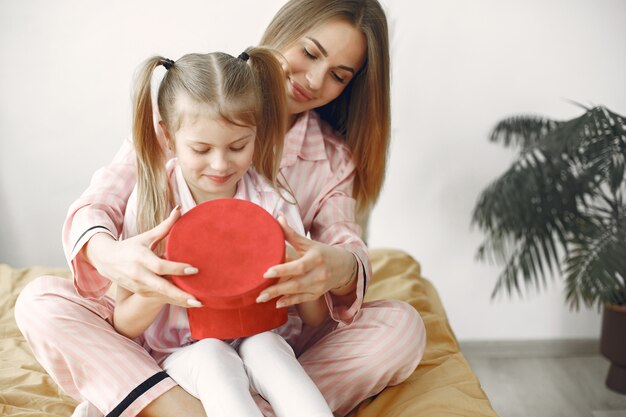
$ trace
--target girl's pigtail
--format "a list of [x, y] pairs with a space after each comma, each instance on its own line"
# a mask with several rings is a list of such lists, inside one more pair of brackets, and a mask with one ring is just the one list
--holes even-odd
[[282, 155], [285, 134], [287, 129], [287, 101], [285, 89], [285, 79], [283, 70], [277, 58], [277, 52], [267, 48], [259, 47], [252, 47], [244, 51], [248, 54], [250, 64], [255, 76], [255, 84], [257, 88], [259, 100], [257, 107], [257, 136], [258, 140], [253, 159], [254, 165], [258, 172], [270, 180], [276, 189], [278, 189], [278, 172]]
[[152, 57], [146, 61], [140, 70], [136, 82], [136, 87], [133, 110], [133, 126], [132, 130], [134, 144], [137, 156], [138, 177], [137, 214], [137, 225], [139, 233], [152, 229], [167, 217], [171, 208], [171, 198], [165, 165], [165, 154], [157, 137], [154, 124], [151, 88], [151, 81], [154, 70], [158, 65], [167, 65], [170, 61], [161, 57]]

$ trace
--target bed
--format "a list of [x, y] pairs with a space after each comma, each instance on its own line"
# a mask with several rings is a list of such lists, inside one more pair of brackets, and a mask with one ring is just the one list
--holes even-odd
[[[412, 304], [420, 313], [427, 328], [427, 347], [423, 360], [408, 380], [397, 386], [385, 388], [377, 397], [364, 401], [348, 417], [448, 417], [453, 416], [492, 417], [497, 416], [474, 374], [461, 352], [435, 288], [427, 279], [421, 277], [419, 263], [403, 251], [392, 249], [373, 249], [370, 253], [374, 271], [374, 278], [366, 299], [392, 298], [404, 300]], [[48, 274], [70, 277], [67, 269], [36, 267], [17, 269], [0, 263], [0, 415], [25, 417], [70, 416], [77, 402], [63, 393], [35, 360], [14, 321], [13, 311], [16, 298], [23, 286], [35, 277]]]

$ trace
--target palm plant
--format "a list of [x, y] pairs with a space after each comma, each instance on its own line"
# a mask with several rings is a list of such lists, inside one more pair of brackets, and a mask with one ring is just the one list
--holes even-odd
[[579, 309], [581, 304], [600, 307], [606, 304], [626, 305], [626, 207], [624, 199], [626, 188], [626, 119], [604, 107], [585, 108], [584, 115], [568, 121], [557, 121], [535, 116], [521, 116], [508, 118], [498, 123], [490, 135], [490, 141], [519, 149], [519, 153], [512, 166], [481, 193], [473, 213], [472, 224], [477, 226], [487, 235], [477, 252], [477, 258], [482, 261], [491, 260], [504, 266], [491, 296], [505, 289], [509, 295], [515, 291], [521, 294], [522, 284], [540, 289], [547, 284], [547, 277], [557, 274], [564, 277], [566, 285], [566, 300], [571, 309]]

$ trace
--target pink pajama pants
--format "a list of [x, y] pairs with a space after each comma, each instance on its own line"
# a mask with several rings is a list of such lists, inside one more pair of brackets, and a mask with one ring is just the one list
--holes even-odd
[[[71, 280], [52, 276], [43, 276], [29, 283], [20, 294], [15, 307], [16, 321], [37, 359], [60, 387], [78, 401], [88, 401], [107, 416], [135, 416], [149, 403], [176, 385], [143, 347], [116, 332], [112, 325], [113, 303], [111, 299], [90, 300], [77, 295]], [[426, 340], [424, 324], [415, 309], [407, 303], [394, 300], [366, 302], [353, 323], [346, 326], [330, 320], [318, 328], [305, 328], [293, 347], [299, 362], [317, 386], [335, 415], [345, 415], [363, 400], [378, 393], [387, 386], [401, 383], [412, 373], [423, 356]], [[271, 407], [261, 398], [255, 398], [265, 416], [274, 416]]]

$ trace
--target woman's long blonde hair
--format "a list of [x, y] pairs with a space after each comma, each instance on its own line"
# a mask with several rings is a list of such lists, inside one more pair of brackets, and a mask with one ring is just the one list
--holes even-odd
[[261, 44], [283, 51], [314, 28], [336, 18], [348, 22], [363, 33], [367, 42], [367, 48], [365, 64], [352, 80], [339, 97], [328, 104], [315, 110], [339, 133], [344, 136], [347, 144], [352, 153], [356, 169], [353, 195], [357, 202], [358, 213], [363, 214], [377, 201], [384, 182], [390, 134], [390, 67], [388, 30], [386, 16], [380, 4], [375, 0], [290, 0], [278, 12], [270, 23], [261, 40]]
[[165, 161], [166, 155], [157, 137], [153, 115], [151, 92], [151, 80], [155, 68], [162, 64], [168, 69], [159, 86], [157, 98], [158, 109], [165, 129], [172, 136], [180, 128], [181, 116], [177, 111], [176, 100], [182, 94], [198, 104], [208, 104], [215, 110], [215, 114], [227, 121], [242, 126], [256, 126], [255, 151], [253, 157], [253, 165], [260, 174], [266, 176], [277, 189], [277, 178], [287, 121], [284, 73], [273, 51], [259, 47], [246, 49], [248, 61], [220, 52], [205, 54], [187, 54], [175, 62], [158, 56], [148, 59], [139, 70], [134, 101], [133, 137], [138, 163], [138, 232], [147, 231], [162, 222], [173, 208], [173, 198], [167, 176]]

